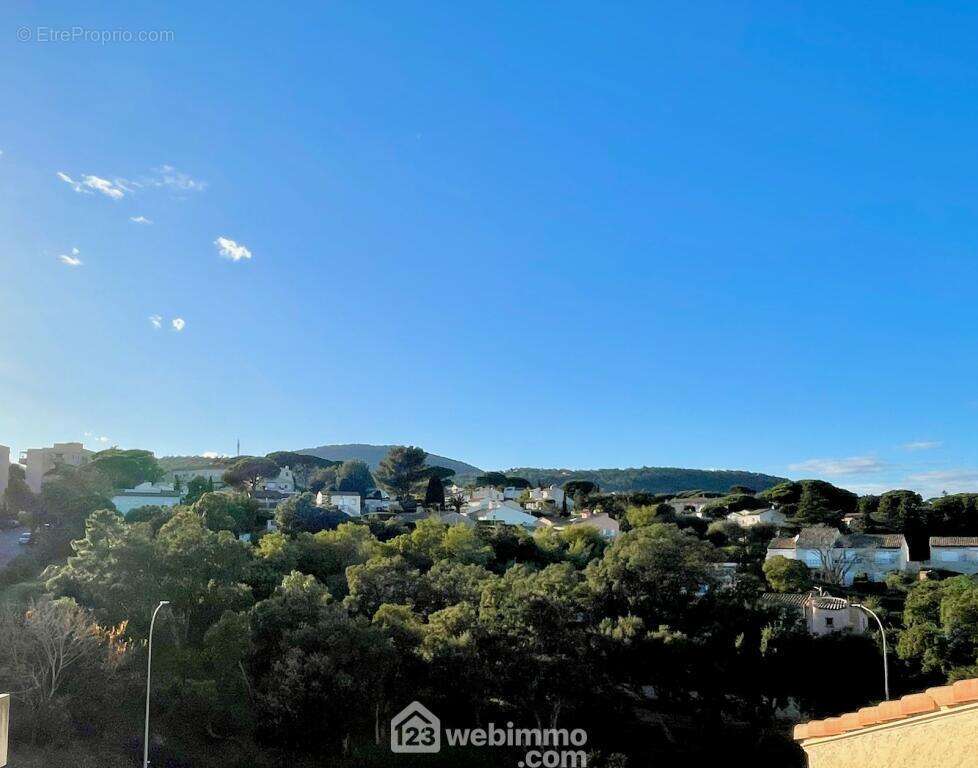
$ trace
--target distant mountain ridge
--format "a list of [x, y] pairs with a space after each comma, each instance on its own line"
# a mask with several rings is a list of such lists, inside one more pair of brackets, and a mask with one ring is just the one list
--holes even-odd
[[710, 470], [658, 467], [581, 470], [525, 468], [508, 469], [505, 474], [524, 478], [534, 485], [561, 485], [570, 480], [587, 480], [597, 483], [602, 491], [666, 493], [674, 493], [690, 490], [725, 493], [734, 485], [744, 486], [757, 491], [764, 490], [785, 481], [785, 478], [741, 470]]
[[[375, 470], [393, 445], [349, 444], [334, 444], [298, 450], [297, 453], [315, 456], [334, 461], [361, 460], [368, 464], [371, 470]], [[483, 470], [468, 463], [429, 453], [427, 460], [428, 466], [439, 466], [454, 470], [457, 475], [468, 475], [475, 476], [481, 474]]]

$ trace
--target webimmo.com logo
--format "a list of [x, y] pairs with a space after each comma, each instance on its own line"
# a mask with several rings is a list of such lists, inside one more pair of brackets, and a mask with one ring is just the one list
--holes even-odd
[[436, 753], [440, 751], [441, 741], [441, 731], [439, 719], [421, 703], [414, 701], [391, 719], [391, 750], [396, 753]]
[[[512, 749], [523, 753], [523, 758], [516, 763], [518, 768], [586, 768], [588, 755], [583, 748], [589, 739], [584, 729], [546, 728], [520, 728], [511, 721], [500, 727], [491, 721], [486, 728], [445, 729], [445, 736], [448, 746], [456, 748], [488, 747]], [[439, 719], [420, 702], [414, 701], [391, 719], [391, 750], [396, 753], [435, 753], [441, 750], [442, 732]]]

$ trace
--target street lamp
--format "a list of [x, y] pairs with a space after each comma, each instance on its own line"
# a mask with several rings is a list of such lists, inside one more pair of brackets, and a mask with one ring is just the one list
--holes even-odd
[[852, 606], [863, 610], [870, 614], [878, 623], [881, 635], [883, 654], [885, 700], [890, 701], [888, 673], [887, 646], [884, 627], [879, 617], [875, 612], [864, 605], [852, 602]]
[[147, 670], [146, 700], [145, 717], [144, 746], [144, 753], [143, 768], [149, 768], [149, 729], [151, 674], [153, 632], [157, 615], [162, 608], [170, 604], [169, 601], [161, 601], [154, 611], [152, 616], [149, 634]]

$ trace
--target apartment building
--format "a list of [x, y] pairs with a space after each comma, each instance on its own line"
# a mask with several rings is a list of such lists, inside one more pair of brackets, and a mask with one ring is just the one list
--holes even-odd
[[79, 467], [88, 463], [93, 452], [85, 449], [81, 443], [71, 442], [67, 443], [55, 443], [52, 447], [29, 449], [22, 454], [21, 463], [25, 465], [27, 484], [34, 493], [40, 493], [45, 475], [58, 466], [66, 466]]

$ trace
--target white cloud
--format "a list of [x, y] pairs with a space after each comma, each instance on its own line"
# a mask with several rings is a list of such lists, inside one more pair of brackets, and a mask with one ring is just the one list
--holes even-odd
[[165, 164], [153, 169], [156, 176], [146, 180], [147, 185], [159, 187], [163, 187], [182, 192], [200, 192], [206, 188], [207, 183], [193, 178], [187, 174], [178, 170], [170, 165]]
[[66, 265], [73, 267], [81, 266], [83, 263], [79, 256], [80, 252], [78, 248], [72, 248], [70, 254], [61, 254], [58, 258]]
[[954, 493], [967, 492], [978, 492], [978, 469], [945, 469], [914, 473], [906, 476], [906, 484], [911, 486], [925, 497], [939, 496], [942, 492]]
[[57, 176], [63, 181], [71, 186], [75, 192], [89, 194], [94, 191], [114, 199], [121, 199], [129, 189], [122, 180], [111, 181], [94, 175], [85, 175], [78, 181], [61, 171], [57, 171]]
[[139, 224], [144, 224], [146, 225], [154, 223], [150, 219], [142, 215], [137, 216], [133, 216], [129, 218], [130, 221]]
[[159, 315], [151, 315], [148, 319], [154, 329], [158, 330], [162, 328], [162, 324], [163, 318]]
[[174, 331], [179, 332], [183, 331], [186, 325], [184, 318], [177, 317], [171, 321], [171, 325]]
[[790, 471], [798, 473], [809, 473], [817, 475], [834, 476], [840, 476], [878, 472], [886, 468], [886, 464], [873, 456], [857, 456], [859, 457], [812, 459], [788, 465]]
[[944, 443], [941, 441], [912, 441], [914, 442], [909, 442], [902, 445], [902, 449], [909, 451], [922, 451], [935, 449], [941, 447]]
[[101, 436], [97, 438], [97, 442], [102, 443], [107, 443], [109, 442], [109, 438], [105, 436]]
[[252, 252], [245, 246], [229, 238], [221, 236], [217, 238], [214, 243], [218, 248], [220, 256], [236, 262], [243, 260], [250, 260], [252, 257]]
[[201, 454], [202, 458], [214, 459], [219, 458], [223, 458], [227, 455], [212, 451], [208, 451]]

